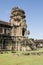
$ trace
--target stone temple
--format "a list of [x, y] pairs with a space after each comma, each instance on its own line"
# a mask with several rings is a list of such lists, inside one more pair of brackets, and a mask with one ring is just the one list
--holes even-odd
[[[9, 22], [7, 22], [0, 20], [0, 50], [11, 50], [14, 49], [14, 50], [21, 50], [21, 51], [25, 51], [26, 50], [36, 49], [36, 44], [37, 44], [36, 40], [34, 41], [34, 39], [28, 39], [27, 34], [29, 34], [29, 31], [27, 31], [27, 24], [26, 23], [25, 17], [26, 17], [25, 14], [24, 10], [21, 9], [17, 7], [12, 8], [12, 10], [11, 10], [10, 21]], [[36, 43], [36, 44], [35, 44]]]
[[23, 50], [24, 47], [22, 47], [23, 43], [22, 44], [23, 40], [27, 39], [26, 38], [27, 28], [25, 17], [25, 12], [21, 9], [20, 9], [17, 7], [14, 8], [13, 7], [11, 12], [10, 19], [10, 24], [12, 28], [11, 31], [11, 33], [10, 33], [12, 37], [13, 41], [15, 44], [14, 45], [16, 50]]
[[25, 14], [24, 10], [20, 9], [17, 7], [13, 8], [12, 8], [10, 17], [10, 21], [9, 22], [1, 21], [0, 19], [0, 49], [5, 50], [6, 49], [7, 50], [11, 50], [13, 46], [14, 51], [15, 50], [25, 50], [26, 48], [25, 49], [26, 43], [26, 39], [27, 31], [27, 27], [25, 17], [26, 17]]

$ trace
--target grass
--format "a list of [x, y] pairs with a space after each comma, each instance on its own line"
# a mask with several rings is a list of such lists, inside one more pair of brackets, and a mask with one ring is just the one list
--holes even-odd
[[[0, 54], [0, 65], [43, 65], [43, 55], [37, 56], [39, 55], [30, 55], [28, 56], [22, 55], [22, 52], [18, 51], [17, 53], [21, 54], [18, 56], [12, 54], [14, 53], [9, 52], [9, 53]], [[41, 48], [40, 51], [43, 51]], [[33, 50], [33, 52], [34, 52], [34, 51]], [[38, 51], [37, 50], [37, 52], [38, 52]]]

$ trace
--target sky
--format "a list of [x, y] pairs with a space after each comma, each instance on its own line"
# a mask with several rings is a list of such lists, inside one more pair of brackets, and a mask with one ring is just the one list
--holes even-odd
[[43, 39], [43, 0], [0, 0], [0, 20], [5, 20], [3, 21], [9, 22], [10, 18], [11, 10], [13, 7], [17, 7], [17, 6], [25, 11], [26, 18], [27, 28], [30, 32], [29, 38], [39, 39]]

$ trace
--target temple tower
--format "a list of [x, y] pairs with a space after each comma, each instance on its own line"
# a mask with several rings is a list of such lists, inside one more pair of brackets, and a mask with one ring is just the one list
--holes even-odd
[[26, 26], [25, 14], [24, 10], [20, 9], [17, 7], [13, 8], [12, 9], [10, 18], [10, 22], [12, 27], [11, 35], [14, 36], [25, 36], [26, 32], [27, 24]]
[[27, 28], [25, 17], [25, 13], [24, 10], [20, 9], [17, 7], [13, 8], [12, 7], [10, 18], [10, 23], [12, 27], [11, 32], [11, 36], [13, 36], [16, 44], [15, 45], [16, 50], [20, 50], [20, 49], [22, 45], [21, 43], [26, 36]]

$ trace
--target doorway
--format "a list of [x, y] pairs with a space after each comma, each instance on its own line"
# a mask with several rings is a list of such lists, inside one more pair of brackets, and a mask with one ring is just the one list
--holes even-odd
[[3, 45], [3, 49], [6, 49], [6, 43], [4, 38]]
[[22, 28], [22, 36], [26, 35], [25, 34], [25, 30], [26, 29]]

